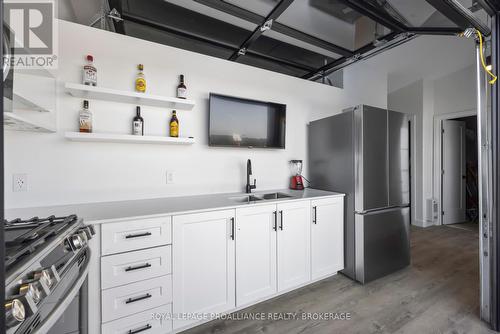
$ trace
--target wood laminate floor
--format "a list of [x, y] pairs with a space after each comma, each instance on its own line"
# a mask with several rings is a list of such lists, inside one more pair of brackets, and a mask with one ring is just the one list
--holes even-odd
[[[359, 333], [409, 333], [413, 334], [442, 333], [457, 334], [464, 333], [495, 333], [479, 320], [479, 287], [478, 236], [477, 232], [443, 226], [422, 229], [412, 227], [411, 240], [412, 263], [410, 267], [365, 285], [360, 285], [340, 274], [317, 283], [240, 311], [232, 316], [241, 318], [249, 314], [283, 312], [292, 312], [298, 314], [299, 320], [216, 320], [185, 332], [186, 334], [225, 333], [244, 333], [329, 334], [340, 333], [344, 334]], [[301, 320], [301, 313], [350, 312], [351, 320]]]

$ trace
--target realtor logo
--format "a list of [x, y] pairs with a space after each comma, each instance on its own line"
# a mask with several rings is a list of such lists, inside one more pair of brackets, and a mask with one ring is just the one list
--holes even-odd
[[41, 0], [37, 1], [21, 0], [6, 0], [4, 3], [4, 28], [8, 37], [8, 41], [11, 51], [8, 59], [13, 67], [22, 68], [54, 68], [57, 57], [55, 53], [57, 40], [55, 18], [55, 6], [53, 0]]

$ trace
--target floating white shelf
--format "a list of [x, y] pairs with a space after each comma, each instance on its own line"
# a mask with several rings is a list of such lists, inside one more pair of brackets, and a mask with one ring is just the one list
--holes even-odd
[[3, 116], [4, 118], [4, 128], [8, 130], [37, 132], [52, 133], [56, 132], [55, 128], [49, 125], [40, 123], [28, 117], [24, 117], [12, 112], [4, 112]]
[[167, 97], [136, 92], [111, 89], [98, 86], [96, 87], [87, 85], [71, 83], [66, 83], [65, 88], [72, 96], [89, 99], [97, 99], [115, 102], [128, 103], [145, 106], [150, 106], [174, 109], [183, 110], [191, 110], [195, 104], [192, 100]]
[[102, 142], [125, 143], [157, 144], [167, 144], [188, 145], [196, 143], [194, 138], [175, 138], [171, 137], [151, 136], [143, 136], [125, 135], [115, 134], [95, 133], [65, 132], [65, 138], [72, 141], [87, 142]]

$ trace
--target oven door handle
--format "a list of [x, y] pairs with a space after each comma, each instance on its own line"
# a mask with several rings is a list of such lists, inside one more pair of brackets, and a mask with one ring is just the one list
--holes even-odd
[[59, 319], [66, 310], [69, 305], [73, 300], [78, 293], [81, 287], [87, 278], [89, 269], [91, 253], [90, 248], [87, 249], [88, 254], [85, 265], [81, 271], [81, 275], [80, 277], [73, 286], [70, 291], [68, 291], [59, 304], [52, 311], [48, 316], [44, 322], [40, 324], [38, 328], [35, 328], [31, 334], [47, 334], [50, 330]]

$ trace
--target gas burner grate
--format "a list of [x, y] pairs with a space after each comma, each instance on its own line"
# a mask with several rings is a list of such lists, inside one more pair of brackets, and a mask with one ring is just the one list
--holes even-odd
[[5, 242], [6, 251], [5, 262], [5, 267], [8, 268], [21, 261], [29, 255], [34, 253], [41, 248], [44, 243], [78, 221], [77, 216], [73, 214], [65, 217], [57, 217], [53, 215], [45, 218], [34, 217], [30, 219], [24, 220], [18, 218], [10, 221], [4, 220]]

